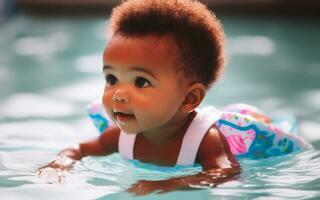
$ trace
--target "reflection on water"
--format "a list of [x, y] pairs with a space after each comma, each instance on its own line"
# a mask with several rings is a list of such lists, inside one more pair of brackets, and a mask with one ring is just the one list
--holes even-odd
[[99, 66], [103, 66], [102, 61], [102, 52], [99, 52], [101, 53], [91, 55], [83, 56], [79, 57], [75, 62], [75, 67], [80, 71], [78, 72], [91, 73], [101, 73], [101, 69], [102, 70]]
[[[15, 17], [0, 26], [0, 194], [7, 199], [132, 199], [132, 195], [124, 191], [138, 179], [159, 179], [178, 174], [138, 167], [123, 160], [117, 154], [102, 158], [86, 158], [76, 166], [66, 178], [63, 184], [47, 184], [33, 174], [37, 168], [45, 164], [54, 157], [59, 150], [97, 135], [96, 131], [86, 115], [86, 106], [90, 101], [101, 98], [101, 93], [104, 85], [101, 56], [105, 43], [104, 37], [105, 19], [98, 17], [52, 18], [48, 17], [40, 18], [25, 15]], [[256, 18], [221, 16], [228, 39], [229, 64], [221, 81], [214, 86], [208, 94], [204, 103], [221, 107], [229, 103], [243, 102], [259, 106], [271, 114], [283, 115], [294, 114], [299, 119], [300, 134], [314, 145], [314, 149], [299, 154], [259, 161], [241, 160], [243, 171], [240, 178], [217, 187], [203, 190], [174, 192], [160, 196], [153, 194], [142, 199], [233, 199], [276, 198], [283, 199], [320, 198], [320, 192], [320, 124], [320, 59], [313, 47], [320, 42], [320, 28], [303, 20], [282, 18]], [[199, 168], [177, 172], [190, 174], [198, 172]]]
[[101, 99], [101, 95], [102, 95], [101, 91], [103, 91], [104, 85], [104, 80], [102, 76], [102, 75], [97, 78], [95, 78], [86, 80], [65, 86], [53, 89], [49, 91], [48, 90], [49, 94], [63, 99], [71, 100], [75, 102], [86, 103], [90, 102], [96, 99]]
[[42, 96], [36, 94], [24, 93], [17, 94], [13, 95], [1, 102], [0, 107], [0, 114], [5, 117], [12, 118], [16, 118], [39, 117], [61, 117], [70, 115], [74, 114], [75, 110], [72, 104], [57, 100], [52, 97], [48, 97], [48, 95]]
[[275, 45], [271, 39], [267, 37], [261, 36], [239, 36], [241, 37], [236, 37], [228, 39], [228, 47], [231, 51], [230, 50], [231, 55], [237, 55], [235, 54], [241, 55], [241, 54], [266, 56], [271, 55], [275, 50]]
[[[77, 197], [77, 199], [90, 199], [94, 198], [107, 199], [121, 199], [132, 198], [132, 195], [125, 192], [128, 187], [137, 180], [144, 179], [152, 180], [165, 178], [174, 176], [173, 172], [158, 171], [145, 168], [140, 168], [124, 160], [117, 154], [104, 158], [87, 158], [77, 165], [67, 176], [64, 183], [51, 185], [45, 184], [45, 181], [34, 176], [33, 171], [43, 164], [44, 160], [54, 157], [55, 153], [47, 153], [47, 151], [33, 150], [22, 151], [17, 150], [13, 152], [1, 152], [1, 163], [0, 182], [2, 185], [1, 194], [7, 197], [18, 198], [25, 192], [30, 192], [30, 196], [34, 195], [41, 190], [40, 196], [46, 196], [43, 194], [50, 194], [52, 199]], [[320, 153], [314, 150], [294, 155], [277, 158], [272, 158], [258, 161], [246, 160], [241, 161], [243, 172], [239, 178], [214, 188], [185, 192], [174, 192], [160, 196], [154, 194], [146, 196], [142, 199], [166, 199], [187, 197], [190, 195], [194, 197], [201, 197], [205, 199], [221, 199], [221, 197], [232, 199], [253, 199], [258, 197], [279, 198], [285, 199], [290, 198], [297, 199], [318, 197], [320, 194], [319, 190], [320, 182], [319, 169], [320, 171]], [[191, 168], [177, 174], [189, 174], [198, 172], [199, 168]], [[21, 161], [27, 164], [21, 166]]]
[[57, 32], [52, 34], [45, 37], [26, 37], [18, 39], [15, 44], [15, 50], [17, 53], [17, 55], [26, 56], [49, 56], [60, 51], [64, 49], [68, 46], [67, 42], [69, 41], [68, 36], [65, 32]]

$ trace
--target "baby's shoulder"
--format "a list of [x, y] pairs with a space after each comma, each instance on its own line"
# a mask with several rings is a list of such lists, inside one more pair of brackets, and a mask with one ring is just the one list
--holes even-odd
[[198, 150], [197, 159], [200, 162], [204, 169], [216, 168], [225, 167], [230, 167], [230, 163], [232, 165], [237, 163], [237, 162], [229, 148], [226, 140], [224, 136], [216, 126], [217, 125], [213, 125], [207, 132], [204, 136]]
[[216, 125], [213, 125], [206, 133], [203, 138], [200, 144], [199, 149], [199, 155], [204, 155], [211, 154], [215, 156], [217, 156], [228, 151], [227, 146], [226, 140], [224, 136], [217, 127]]
[[224, 137], [221, 133], [220, 131], [215, 124], [214, 125], [213, 124], [209, 130], [208, 130], [204, 136], [203, 141], [204, 142], [215, 143], [219, 143], [223, 142], [223, 137]]
[[118, 127], [114, 126], [109, 126], [111, 127], [106, 128], [102, 134], [101, 134], [99, 139], [100, 139], [101, 144], [105, 145], [103, 146], [107, 146], [114, 147], [116, 149], [118, 149], [118, 143], [120, 135], [121, 130]]

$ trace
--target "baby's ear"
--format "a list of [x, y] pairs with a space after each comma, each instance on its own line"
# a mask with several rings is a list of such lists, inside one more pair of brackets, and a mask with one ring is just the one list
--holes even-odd
[[199, 106], [203, 99], [205, 95], [206, 91], [206, 87], [201, 83], [193, 83], [188, 89], [186, 95], [185, 94], [185, 99], [181, 106], [181, 111], [185, 113], [189, 113], [193, 111], [195, 108]]

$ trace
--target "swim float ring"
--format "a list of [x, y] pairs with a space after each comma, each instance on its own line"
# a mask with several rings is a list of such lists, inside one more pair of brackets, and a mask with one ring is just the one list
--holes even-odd
[[[283, 116], [270, 118], [259, 109], [253, 106], [244, 104], [232, 104], [221, 109], [221, 114], [219, 119], [215, 123], [218, 129], [224, 134], [233, 154], [238, 158], [258, 159], [284, 155], [301, 151], [312, 146], [302, 138], [297, 135], [297, 119], [293, 116]], [[110, 119], [108, 119], [100, 102], [93, 102], [88, 107], [88, 112], [89, 116], [100, 133], [103, 133], [106, 128], [114, 125]], [[207, 109], [206, 107], [201, 109]]]

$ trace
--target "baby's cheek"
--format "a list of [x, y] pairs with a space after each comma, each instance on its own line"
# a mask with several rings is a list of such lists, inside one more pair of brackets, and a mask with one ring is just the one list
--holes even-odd
[[105, 110], [107, 111], [111, 109], [112, 109], [112, 96], [110, 92], [104, 92], [104, 94], [102, 96], [102, 103], [104, 107]]
[[147, 119], [152, 120], [158, 122], [168, 121], [174, 114], [176, 109], [168, 104], [164, 104], [166, 103], [164, 101], [163, 104], [157, 104], [145, 106], [145, 115]]
[[144, 110], [152, 108], [154, 108], [155, 102], [156, 104], [157, 98], [155, 96], [148, 94], [150, 93], [137, 92], [134, 92], [130, 93], [130, 102], [129, 104], [133, 107], [139, 110]]

